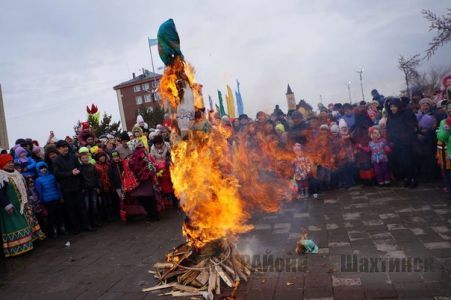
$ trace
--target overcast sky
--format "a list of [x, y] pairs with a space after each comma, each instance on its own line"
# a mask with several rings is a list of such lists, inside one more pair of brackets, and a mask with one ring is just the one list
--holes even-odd
[[[86, 118], [85, 106], [93, 103], [119, 120], [116, 95], [112, 87], [120, 82], [130, 79], [132, 71], [138, 73], [141, 68], [151, 69], [147, 37], [155, 37], [160, 24], [170, 17], [174, 19], [180, 36], [182, 50], [187, 60], [196, 68], [198, 81], [204, 84], [204, 95], [211, 94], [215, 100], [217, 89], [225, 90], [225, 85], [230, 84], [235, 89], [235, 78], [240, 79], [245, 111], [253, 117], [258, 110], [272, 111], [276, 103], [286, 110], [285, 91], [289, 82], [298, 100], [303, 97], [316, 107], [321, 93], [325, 103], [348, 100], [346, 82], [352, 80], [352, 94], [355, 101], [361, 100], [358, 74], [354, 71], [364, 66], [364, 87], [367, 98], [372, 87], [387, 95], [397, 94], [403, 87], [402, 75], [396, 66], [399, 54], [410, 55], [424, 51], [433, 35], [428, 29], [428, 24], [421, 14], [421, 9], [428, 8], [442, 15], [450, 5], [449, 0], [424, 1], [418, 0], [356, 1], [301, 1], [297, 0], [271, 1], [254, 0], [250, 1], [86, 1], [31, 1], [0, 1], [0, 81], [3, 91], [10, 142], [20, 137], [36, 138], [43, 142], [51, 129], [61, 138], [74, 132], [72, 127], [78, 121]], [[451, 42], [438, 52], [425, 66], [451, 64]], [[157, 68], [163, 65], [154, 47], [154, 60]]]

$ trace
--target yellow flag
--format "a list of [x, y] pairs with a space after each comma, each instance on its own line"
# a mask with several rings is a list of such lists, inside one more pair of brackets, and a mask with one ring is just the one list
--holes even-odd
[[228, 84], [227, 86], [227, 93], [226, 97], [227, 107], [228, 114], [230, 118], [235, 118], [235, 102], [232, 90]]

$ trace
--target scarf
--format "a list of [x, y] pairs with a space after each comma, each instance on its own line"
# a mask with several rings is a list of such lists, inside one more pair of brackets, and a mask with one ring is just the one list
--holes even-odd
[[25, 204], [29, 203], [28, 202], [27, 192], [24, 179], [22, 175], [18, 172], [17, 171], [11, 172], [7, 172], [3, 170], [0, 170], [0, 188], [4, 187], [6, 182], [7, 183], [12, 182], [18, 190], [19, 194], [17, 195], [19, 199], [18, 198], [20, 205], [20, 213], [23, 214], [24, 210]]

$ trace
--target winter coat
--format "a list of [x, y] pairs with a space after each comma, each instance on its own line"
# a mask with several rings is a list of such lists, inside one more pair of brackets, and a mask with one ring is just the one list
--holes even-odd
[[111, 171], [110, 175], [113, 187], [115, 188], [113, 189], [120, 189], [122, 188], [123, 170], [123, 163], [121, 162], [117, 162], [119, 163], [112, 162], [111, 167]]
[[104, 163], [97, 162], [95, 166], [99, 179], [100, 177], [101, 188], [103, 192], [108, 192], [112, 191], [112, 190], [111, 171], [110, 164], [106, 162]]
[[437, 156], [440, 164], [444, 169], [449, 170], [451, 169], [451, 159], [450, 161], [451, 153], [451, 130], [448, 130], [448, 131], [444, 129], [444, 125], [446, 124], [446, 119], [445, 119], [440, 122], [440, 125], [437, 131], [437, 138], [438, 142], [437, 147]]
[[60, 155], [54, 160], [53, 164], [54, 172], [55, 176], [60, 184], [62, 192], [75, 192], [80, 191], [81, 187], [81, 176], [77, 175], [73, 175], [72, 171], [76, 168], [80, 169], [80, 165], [77, 158], [71, 153], [65, 155]]
[[96, 170], [96, 167], [90, 163], [86, 164], [82, 164], [80, 168], [81, 182], [82, 189], [87, 190], [89, 189], [100, 188], [100, 182], [98, 174]]
[[[32, 158], [27, 156], [25, 160], [18, 158], [15, 159], [15, 163], [16, 163], [20, 164], [22, 168], [22, 172], [20, 173], [25, 177], [34, 176], [37, 174], [35, 173], [36, 161]], [[25, 172], [24, 169], [27, 168], [27, 169]]]
[[[47, 164], [44, 162], [38, 162], [36, 165], [36, 173], [38, 174], [38, 178], [35, 181], [35, 189], [38, 195], [38, 198], [41, 203], [46, 203], [61, 200], [61, 194], [59, 190], [55, 176], [49, 172]], [[47, 173], [43, 174], [39, 169], [44, 165], [47, 169]]]

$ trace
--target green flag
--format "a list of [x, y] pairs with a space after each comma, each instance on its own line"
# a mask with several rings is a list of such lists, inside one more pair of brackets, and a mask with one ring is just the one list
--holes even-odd
[[221, 117], [225, 115], [226, 115], [223, 103], [222, 95], [221, 91], [218, 90], [218, 95], [220, 111], [220, 115]]

